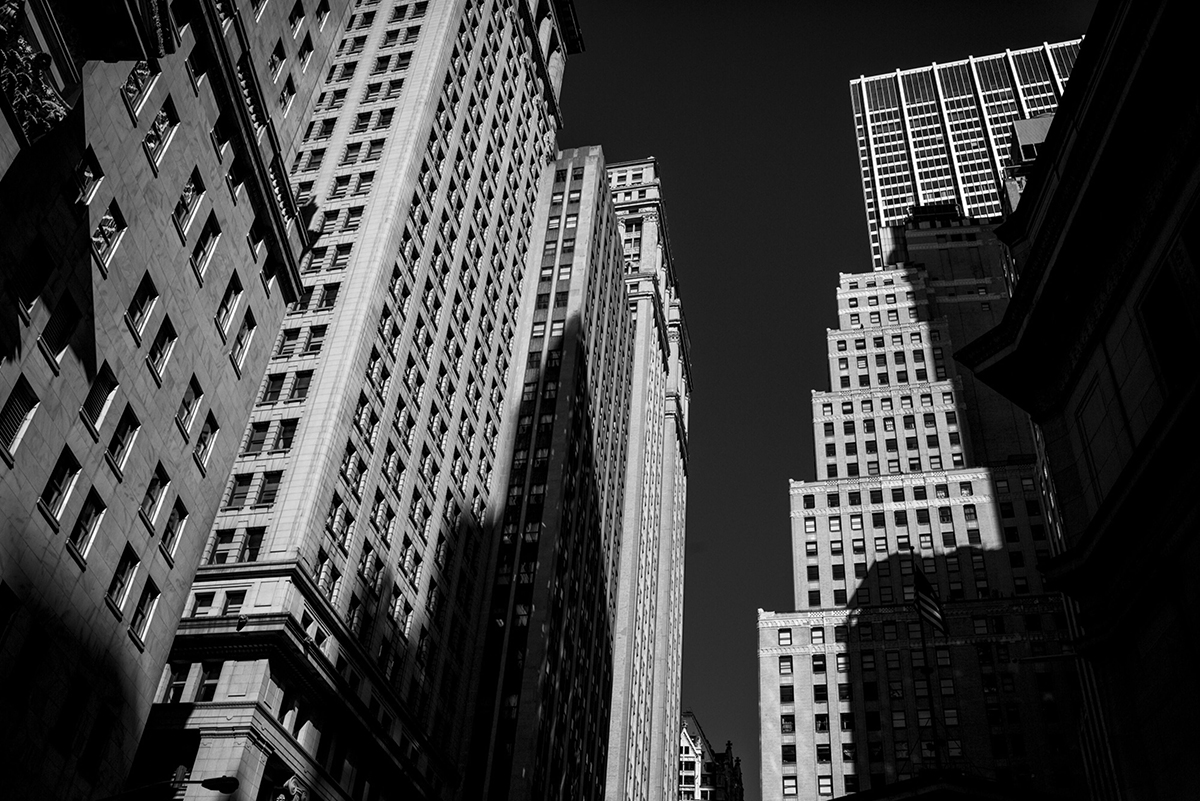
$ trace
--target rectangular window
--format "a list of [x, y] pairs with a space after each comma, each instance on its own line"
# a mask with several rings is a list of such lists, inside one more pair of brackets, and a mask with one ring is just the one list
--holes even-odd
[[151, 478], [139, 507], [140, 513], [152, 523], [157, 515], [162, 499], [170, 484], [170, 477], [159, 461]]
[[64, 446], [56, 463], [39, 498], [40, 503], [51, 516], [57, 520], [73, 488], [80, 470], [80, 465], [68, 447]]
[[82, 314], [69, 291], [65, 291], [61, 296], [50, 318], [38, 339], [39, 344], [48, 357], [53, 361], [56, 372], [58, 364], [71, 341], [82, 318]]
[[130, 621], [130, 631], [140, 642], [144, 640], [158, 602], [160, 594], [158, 589], [152, 580], [148, 578]]
[[[0, 442], [10, 455], [16, 450], [39, 404], [39, 399], [22, 374], [16, 382], [0, 413]], [[99, 381], [107, 368], [106, 362], [97, 381]], [[111, 393], [105, 399], [106, 405]]]
[[185, 390], [185, 391], [176, 415], [176, 419], [180, 426], [185, 432], [189, 429], [203, 397], [203, 391], [194, 374]]
[[178, 496], [173, 505], [161, 538], [161, 547], [169, 556], [173, 556], [184, 529], [188, 516], [188, 510]]
[[125, 548], [109, 586], [106, 595], [108, 600], [114, 604], [118, 609], [122, 608], [135, 575], [139, 564], [138, 556], [128, 543]]
[[148, 365], [154, 373], [155, 378], [161, 382], [163, 372], [177, 338], [175, 330], [169, 318], [165, 318], [148, 352], [146, 359]]
[[228, 283], [219, 306], [213, 319], [223, 336], [228, 331], [228, 327], [243, 289], [240, 280], [235, 270]]
[[211, 410], [207, 415], [203, 426], [197, 437], [194, 452], [195, 457], [202, 466], [206, 466], [219, 430], [219, 426]]
[[239, 474], [234, 476], [234, 480], [226, 506], [226, 508], [240, 508], [244, 506], [248, 498], [250, 488], [253, 478], [253, 474]]
[[244, 316], [230, 352], [230, 358], [236, 368], [240, 369], [243, 363], [245, 355], [256, 327], [256, 321], [249, 308]]
[[143, 277], [126, 311], [126, 323], [140, 344], [141, 337], [148, 319], [159, 296], [158, 292], [148, 272]]
[[282, 472], [269, 472], [264, 474], [263, 480], [255, 504], [257, 506], [269, 506], [273, 505], [278, 495], [279, 487], [281, 482]]
[[86, 558], [107, 507], [93, 487], [89, 492], [67, 540], [79, 555]]

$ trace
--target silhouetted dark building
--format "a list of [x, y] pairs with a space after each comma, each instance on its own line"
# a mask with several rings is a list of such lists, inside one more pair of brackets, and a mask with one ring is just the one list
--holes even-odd
[[1047, 582], [1064, 590], [1079, 607], [1073, 622], [1089, 708], [1082, 722], [1094, 798], [1192, 798], [1200, 795], [1200, 780], [1190, 760], [1200, 696], [1195, 683], [1195, 618], [1200, 596], [1191, 568], [1199, 559], [1196, 444], [1200, 442], [1196, 355], [1200, 339], [1200, 222], [1197, 201], [1200, 166], [1200, 102], [1194, 92], [1177, 93], [1178, 76], [1190, 73], [1192, 5], [1181, 2], [1112, 2], [1097, 9], [1065, 101], [1060, 107], [1013, 217], [998, 231], [1012, 253], [1015, 295], [1000, 325], [957, 354], [979, 377], [1029, 412], [1037, 426], [1054, 556], [1046, 570]]
[[[115, 793], [125, 780], [232, 464], [286, 305], [301, 295], [299, 264], [311, 240], [285, 175], [348, 0], [76, 2], [0, 2], [0, 447], [0, 701], [3, 795], [14, 798], [99, 797]], [[154, 778], [169, 779], [179, 763], [173, 762]]]

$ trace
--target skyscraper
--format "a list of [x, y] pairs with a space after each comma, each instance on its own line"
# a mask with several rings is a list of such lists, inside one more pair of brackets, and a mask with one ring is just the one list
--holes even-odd
[[[918, 211], [903, 231], [910, 262], [863, 274], [842, 274], [838, 292], [839, 328], [828, 332], [832, 391], [812, 393], [819, 480], [791, 484], [795, 602], [798, 612], [759, 614], [760, 706], [764, 798], [848, 792], [902, 780], [929, 766], [952, 767], [1042, 790], [1070, 791], [1079, 780], [1071, 736], [1059, 726], [1074, 703], [1074, 675], [1063, 648], [1069, 648], [1060, 597], [1044, 591], [1036, 565], [1048, 555], [1049, 544], [1035, 479], [1031, 436], [1022, 415], [992, 392], [957, 372], [949, 357], [954, 342], [990, 325], [1007, 305], [998, 252], [991, 230], [944, 207]], [[946, 631], [935, 631], [915, 610], [915, 574], [926, 575], [940, 601]]]
[[102, 797], [118, 792], [127, 775], [197, 566], [286, 303], [302, 294], [298, 264], [310, 238], [286, 182], [286, 164], [332, 44], [344, 2], [181, 2], [170, 3], [0, 3], [0, 275], [0, 510], [0, 668], [4, 794], [14, 797]]
[[1011, 122], [1053, 112], [1063, 97], [1082, 39], [992, 55], [851, 80], [851, 96], [873, 267], [897, 262], [890, 227], [904, 222], [912, 207], [956, 201], [963, 214], [979, 220], [1001, 216], [1001, 186], [1008, 161]]
[[303, 266], [301, 292], [278, 336], [216, 520], [156, 700], [143, 750], [145, 775], [161, 776], [181, 764], [205, 775], [235, 773], [250, 797], [274, 792], [444, 798], [460, 792], [484, 582], [481, 577], [491, 521], [489, 497], [500, 507], [505, 488], [491, 485], [510, 366], [524, 358], [512, 353], [538, 182], [553, 151], [564, 57], [582, 47], [569, 2], [504, 4], [485, 0], [380, 4], [357, 2], [337, 24], [342, 32], [290, 170], [296, 194], [317, 203], [319, 238]]
[[608, 801], [636, 801], [669, 797], [676, 792], [682, 638], [688, 425], [691, 379], [688, 339], [666, 225], [658, 161], [648, 158], [608, 166], [609, 183], [620, 224], [627, 296], [634, 319], [634, 355], [623, 531], [614, 644], [613, 707], [610, 729], [607, 792]]
[[619, 702], [611, 695], [626, 473], [633, 344], [623, 276], [621, 242], [599, 147], [565, 150], [544, 177], [533, 230], [536, 235], [528, 266], [535, 302], [523, 304], [518, 339], [525, 375], [521, 394], [509, 398], [507, 418], [516, 419], [508, 475], [506, 505], [497, 552], [471, 769], [464, 797], [496, 799], [603, 799], [610, 707]]

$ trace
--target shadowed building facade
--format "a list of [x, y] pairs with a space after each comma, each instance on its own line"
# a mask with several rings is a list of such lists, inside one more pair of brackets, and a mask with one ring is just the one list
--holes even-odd
[[[1047, 578], [1075, 603], [1079, 664], [1091, 706], [1080, 723], [1088, 751], [1092, 798], [1187, 799], [1200, 793], [1200, 782], [1191, 766], [1194, 721], [1200, 702], [1194, 680], [1195, 621], [1200, 599], [1191, 570], [1199, 557], [1196, 492], [1197, 397], [1196, 348], [1200, 341], [1200, 220], [1197, 205], [1200, 174], [1200, 107], [1194, 94], [1173, 95], [1174, 77], [1188, 68], [1189, 4], [1176, 2], [1101, 2], [1096, 10], [1072, 85], [1039, 152], [1014, 215], [997, 231], [1011, 252], [1014, 297], [1001, 323], [958, 353], [964, 364], [1030, 414], [1037, 428], [1041, 473], [1047, 492], [1053, 558], [1046, 567]], [[1144, 122], [1166, 104], [1172, 109], [1153, 127]]]
[[[347, 2], [180, 2], [0, 2], [0, 344], [0, 677], [1, 752], [6, 794], [15, 797], [102, 797], [119, 791], [128, 774], [191, 585], [286, 305], [302, 294], [299, 263], [311, 240], [285, 176]], [[170, 778], [176, 762], [154, 776]]]
[[543, 177], [528, 268], [534, 302], [523, 306], [518, 338], [524, 370], [523, 390], [508, 400], [508, 416], [517, 420], [512, 439], [505, 510], [495, 564], [471, 772], [464, 797], [496, 799], [604, 799], [610, 707], [620, 702], [611, 695], [626, 473], [633, 346], [631, 317], [626, 303], [619, 232], [600, 147], [565, 150]]
[[[1023, 414], [989, 388], [956, 371], [951, 357], [955, 343], [972, 339], [999, 319], [1007, 303], [1001, 253], [990, 227], [960, 216], [952, 205], [917, 209], [896, 234], [906, 262], [867, 273], [841, 275], [838, 293], [839, 327], [828, 332], [831, 391], [812, 393], [818, 480], [790, 486], [796, 613], [759, 612], [759, 651], [763, 798], [828, 796], [880, 787], [915, 775], [924, 767], [950, 767], [1030, 788], [1070, 792], [1080, 780], [1072, 734], [1063, 724], [1074, 707], [1074, 684], [1061, 598], [1045, 591], [1036, 564], [1050, 555], [1047, 528], [1035, 477], [1033, 440]], [[936, 632], [915, 614], [914, 573], [925, 574], [943, 604], [946, 632]]]
[[491, 480], [500, 453], [503, 403], [521, 358], [512, 348], [525, 294], [527, 249], [542, 170], [552, 161], [564, 56], [582, 48], [569, 2], [471, 2], [357, 3], [336, 20], [338, 39], [288, 171], [297, 196], [315, 201], [318, 238], [301, 267], [299, 295], [270, 346], [270, 361], [244, 432], [157, 695], [142, 754], [147, 775], [181, 763], [198, 773], [238, 775], [246, 798], [306, 795], [311, 798], [449, 798], [461, 793], [478, 654], [490, 542], [506, 489]]
[[607, 793], [609, 801], [667, 798], [677, 791], [677, 757], [681, 666], [687, 476], [688, 414], [692, 381], [687, 333], [667, 230], [658, 161], [648, 158], [608, 166], [608, 181], [620, 226], [627, 298], [633, 319], [633, 364], [624, 517], [614, 645], [613, 708], [610, 730]]
[[744, 793], [741, 775], [740, 759], [733, 755], [732, 741], [727, 741], [724, 751], [715, 750], [704, 733], [695, 715], [690, 711], [685, 711], [682, 716], [678, 755], [678, 800], [683, 801], [742, 801]]
[[1053, 113], [1061, 100], [1083, 40], [1074, 40], [941, 64], [852, 80], [850, 85], [862, 186], [874, 268], [904, 260], [894, 252], [895, 243], [891, 226], [903, 224], [913, 207], [956, 202], [963, 213], [979, 220], [1002, 216], [1001, 188], [1008, 165], [1012, 122]]

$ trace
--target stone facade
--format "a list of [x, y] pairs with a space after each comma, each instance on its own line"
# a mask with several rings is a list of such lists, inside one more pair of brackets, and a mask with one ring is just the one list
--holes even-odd
[[334, 18], [347, 3], [246, 4], [176, 2], [164, 17], [166, 4], [0, 3], [4, 125], [0, 125], [0, 211], [6, 224], [0, 242], [0, 393], [4, 432], [0, 446], [0, 674], [7, 689], [0, 697], [6, 788], [16, 797], [98, 797], [115, 793], [126, 779], [220, 498], [285, 306], [301, 291], [297, 265], [310, 239], [282, 171], [333, 42]]

